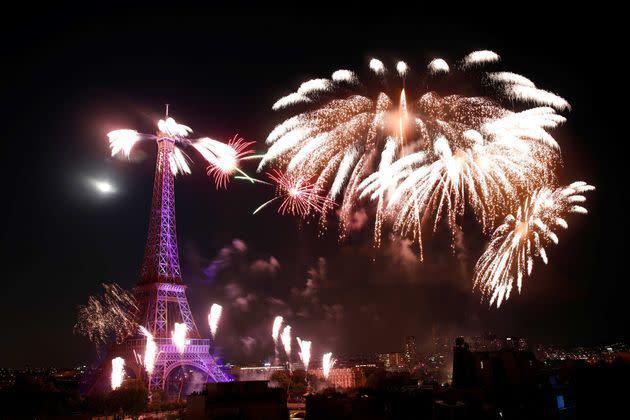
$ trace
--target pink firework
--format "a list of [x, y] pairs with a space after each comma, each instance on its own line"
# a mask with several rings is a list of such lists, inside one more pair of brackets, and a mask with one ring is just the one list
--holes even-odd
[[[244, 159], [253, 157], [254, 151], [249, 147], [256, 142], [247, 142], [237, 134], [227, 144], [215, 151], [216, 158], [207, 168], [207, 174], [214, 178], [217, 189], [222, 188], [226, 188], [231, 176], [236, 172], [243, 172], [239, 168], [239, 162]], [[243, 173], [246, 178], [250, 177]]]
[[259, 207], [254, 213], [256, 213], [270, 203], [278, 199], [283, 199], [277, 211], [282, 215], [288, 214], [305, 218], [312, 213], [317, 213], [322, 214], [334, 202], [321, 194], [321, 188], [304, 178], [292, 175], [274, 169], [266, 175], [276, 184], [276, 197], [268, 201]]

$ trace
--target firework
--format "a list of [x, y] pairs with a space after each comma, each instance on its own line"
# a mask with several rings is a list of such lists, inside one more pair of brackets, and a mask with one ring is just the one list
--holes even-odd
[[499, 61], [500, 58], [499, 55], [492, 51], [486, 50], [482, 50], [478, 51], [475, 51], [465, 56], [462, 62], [462, 66], [466, 67], [485, 64]]
[[77, 321], [74, 327], [74, 332], [85, 336], [95, 345], [98, 351], [103, 346], [113, 342], [120, 343], [127, 337], [137, 332], [138, 326], [134, 317], [138, 309], [133, 295], [116, 284], [103, 284], [104, 291], [103, 295], [89, 296], [87, 305], [78, 306]]
[[489, 245], [475, 266], [474, 285], [482, 290], [484, 296], [490, 296], [490, 306], [496, 301], [497, 307], [509, 298], [515, 279], [519, 294], [521, 290], [523, 277], [531, 275], [535, 256], [539, 256], [546, 265], [548, 261], [545, 247], [551, 243], [558, 244], [558, 237], [554, 230], [559, 227], [566, 229], [568, 225], [565, 218], [568, 213], [586, 214], [587, 210], [579, 204], [587, 200], [582, 193], [595, 189], [584, 182], [575, 182], [566, 187], [554, 189], [543, 187], [533, 192], [514, 213], [507, 216], [502, 224], [493, 233]]
[[125, 375], [125, 370], [124, 368], [125, 364], [125, 360], [121, 357], [117, 357], [111, 360], [111, 364], [112, 368], [111, 375], [111, 386], [112, 390], [116, 390], [122, 385]]
[[217, 332], [218, 326], [222, 313], [222, 306], [218, 304], [214, 303], [211, 307], [210, 312], [208, 315], [208, 321], [213, 338], [215, 337]]
[[266, 175], [276, 184], [276, 197], [264, 203], [253, 212], [255, 214], [271, 203], [277, 200], [282, 200], [278, 210], [281, 215], [288, 214], [305, 218], [311, 214], [320, 214], [324, 212], [327, 207], [333, 203], [333, 202], [320, 194], [320, 188], [316, 185], [309, 182], [306, 179], [295, 176], [288, 175], [276, 170], [274, 170]]
[[248, 148], [255, 142], [248, 142], [236, 136], [229, 141], [227, 145], [218, 141], [207, 138], [200, 139], [192, 145], [210, 164], [207, 169], [207, 174], [213, 177], [217, 188], [225, 188], [230, 178], [234, 173], [238, 172], [249, 178], [239, 167], [239, 162], [254, 152]]
[[145, 336], [146, 340], [145, 351], [144, 356], [141, 361], [141, 363], [145, 368], [148, 374], [151, 376], [154, 370], [157, 353], [157, 344], [155, 343], [153, 335], [144, 327], [140, 325], [140, 332]]
[[163, 141], [171, 141], [174, 145], [168, 153], [168, 163], [171, 171], [174, 175], [191, 173], [190, 158], [183, 150], [191, 147], [199, 153], [208, 163], [207, 171], [208, 175], [214, 178], [217, 188], [225, 188], [231, 175], [238, 172], [244, 175], [247, 179], [251, 179], [239, 167], [240, 161], [248, 158], [254, 152], [248, 149], [254, 142], [247, 142], [237, 136], [230, 140], [227, 144], [222, 142], [205, 137], [189, 141], [188, 136], [192, 133], [192, 129], [185, 125], [177, 123], [173, 118], [168, 118], [158, 121], [158, 131], [156, 135], [140, 133], [134, 130], [122, 129], [111, 131], [108, 135], [112, 156], [121, 155], [129, 158], [132, 148], [139, 142], [149, 140], [158, 142]]
[[297, 336], [297, 341], [300, 348], [299, 356], [304, 366], [304, 370], [307, 371], [310, 363], [311, 353], [311, 341], [302, 340]]
[[280, 331], [283, 321], [283, 317], [281, 316], [276, 316], [273, 323], [272, 330], [272, 337], [275, 343], [278, 340]]
[[180, 354], [183, 354], [185, 350], [187, 342], [186, 336], [187, 334], [187, 328], [186, 324], [182, 323], [177, 323], [177, 321], [174, 325], [174, 329], [172, 332], [171, 338], [173, 343], [176, 347]]
[[288, 324], [284, 328], [280, 337], [288, 360], [290, 361], [291, 351], [291, 328]]
[[440, 73], [447, 73], [451, 70], [447, 62], [443, 59], [439, 58], [435, 58], [429, 63], [427, 67], [430, 74], [434, 75]]
[[332, 357], [332, 353], [328, 352], [323, 355], [322, 364], [323, 375], [326, 380], [327, 380], [330, 373], [336, 362], [336, 361], [337, 360]]
[[[337, 70], [327, 84], [317, 78], [319, 90], [304, 90], [296, 92], [309, 101], [300, 101], [313, 109], [292, 116], [274, 128], [267, 138], [268, 150], [259, 165], [259, 171], [272, 164], [283, 169], [282, 175], [295, 183], [310, 180], [320, 194], [333, 201], [341, 197], [340, 224], [342, 238], [347, 231], [355, 207], [360, 197], [370, 196], [376, 201], [375, 244], [379, 243], [383, 221], [390, 219], [400, 234], [411, 234], [419, 240], [420, 223], [431, 219], [435, 227], [444, 218], [452, 228], [466, 207], [471, 208], [487, 231], [503, 216], [519, 193], [540, 187], [554, 180], [553, 170], [560, 161], [559, 148], [549, 131], [565, 121], [555, 110], [567, 109], [567, 101], [537, 87], [522, 76], [506, 72], [483, 72], [483, 65], [499, 61], [499, 55], [490, 51], [477, 51], [467, 55], [457, 69], [476, 83], [481, 80], [496, 97], [468, 97], [455, 94], [441, 96], [434, 92], [403, 89], [387, 90], [396, 83], [379, 83], [384, 90], [370, 91], [349, 70]], [[440, 73], [451, 74], [452, 70], [443, 59], [435, 58], [427, 67], [428, 76]], [[501, 106], [502, 100], [549, 105], [515, 112]], [[374, 73], [383, 78], [389, 77], [383, 62], [373, 58], [368, 65]], [[395, 73], [404, 79], [410, 75], [407, 63], [398, 62]], [[331, 210], [332, 204], [320, 206], [325, 211]]]

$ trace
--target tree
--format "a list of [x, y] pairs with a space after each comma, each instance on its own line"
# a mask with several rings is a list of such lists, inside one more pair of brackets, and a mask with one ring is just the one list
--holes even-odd
[[134, 379], [131, 379], [124, 382], [122, 386], [116, 390], [112, 391], [107, 397], [107, 405], [111, 414], [120, 411], [127, 415], [137, 416], [146, 410], [148, 405], [148, 392], [142, 381]]
[[277, 386], [286, 390], [288, 390], [290, 386], [291, 382], [291, 378], [288, 372], [282, 370], [282, 371], [274, 371], [270, 378], [270, 381], [273, 382], [277, 383]]

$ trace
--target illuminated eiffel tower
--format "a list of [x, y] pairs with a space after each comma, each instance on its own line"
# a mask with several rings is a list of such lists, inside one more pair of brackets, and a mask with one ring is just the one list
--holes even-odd
[[[140, 278], [133, 292], [138, 305], [137, 322], [151, 332], [158, 349], [154, 370], [148, 378], [150, 390], [164, 389], [169, 375], [179, 367], [191, 367], [206, 374], [206, 382], [223, 382], [229, 380], [210, 353], [211, 339], [202, 338], [197, 328], [186, 297], [186, 287], [182, 280], [178, 251], [176, 229], [174, 183], [171, 158], [176, 142], [182, 140], [160, 130], [155, 137], [158, 149], [148, 234]], [[135, 377], [147, 377], [143, 367], [137, 360], [137, 355], [144, 355], [146, 340], [144, 336], [138, 335], [129, 338], [114, 348], [110, 355], [123, 357], [128, 368], [134, 371]], [[175, 322], [184, 323], [187, 327], [187, 345], [181, 354], [172, 341], [171, 336]]]

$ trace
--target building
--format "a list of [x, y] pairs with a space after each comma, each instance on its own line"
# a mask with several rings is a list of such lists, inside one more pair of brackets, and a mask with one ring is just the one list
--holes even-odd
[[[351, 389], [365, 386], [366, 380], [366, 376], [362, 368], [333, 368], [329, 373], [329, 375], [326, 381], [329, 385], [337, 389]], [[308, 372], [321, 380], [324, 380], [322, 369], [312, 369]]]
[[418, 359], [417, 349], [417, 345], [415, 336], [406, 336], [404, 346], [404, 355], [407, 367], [412, 368], [417, 363]]
[[186, 419], [237, 419], [242, 420], [265, 419], [269, 420], [282, 419], [287, 419], [289, 416], [286, 391], [280, 388], [268, 388], [268, 381], [244, 381], [240, 382], [208, 383], [200, 394], [192, 394], [187, 397]]
[[377, 356], [379, 363], [385, 367], [385, 369], [394, 369], [392, 370], [402, 369], [406, 367], [406, 360], [403, 353], [399, 352], [392, 352], [390, 353], [382, 353]]
[[264, 365], [262, 366], [233, 366], [230, 370], [230, 374], [238, 381], [269, 381], [274, 372], [281, 371], [287, 371], [286, 366], [278, 366]]

